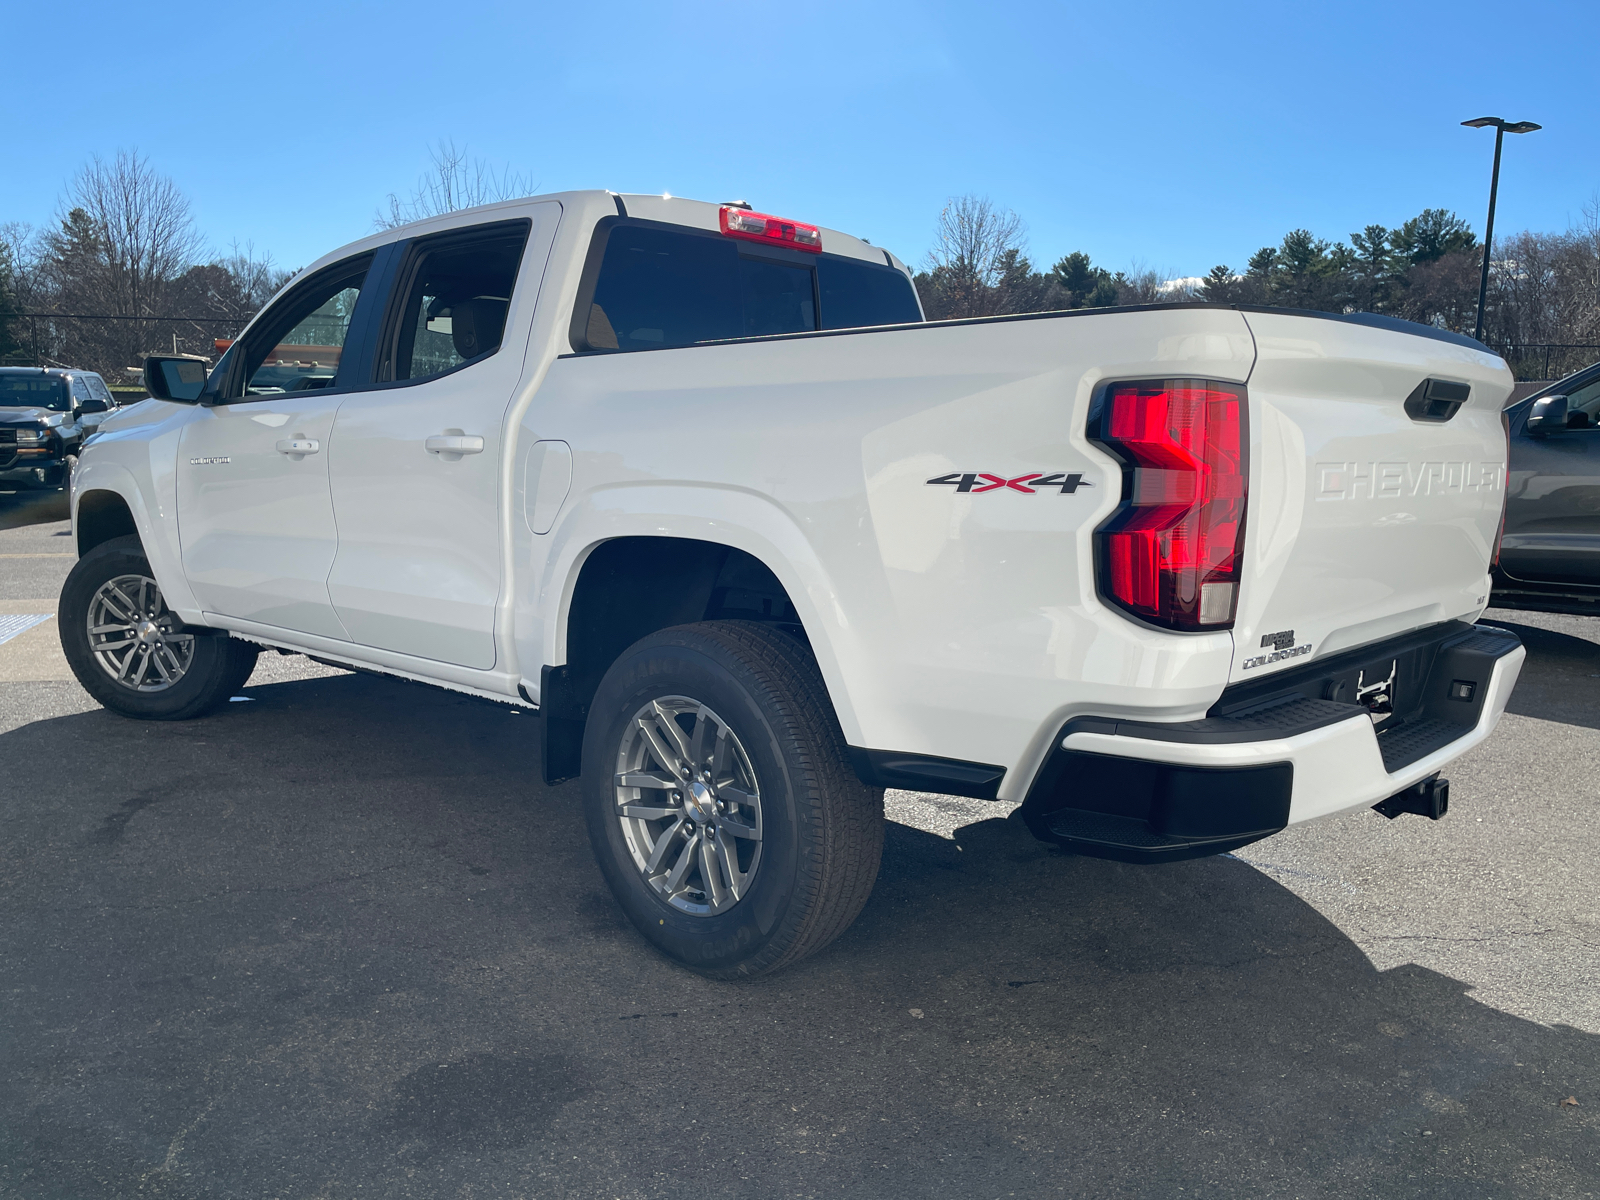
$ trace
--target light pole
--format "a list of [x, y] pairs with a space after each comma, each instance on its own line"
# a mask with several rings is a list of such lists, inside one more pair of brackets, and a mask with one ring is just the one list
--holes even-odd
[[1540, 125], [1528, 121], [1508, 122], [1498, 117], [1484, 117], [1462, 122], [1463, 126], [1478, 128], [1496, 127], [1496, 138], [1480, 285], [1474, 339], [1482, 341], [1484, 310], [1489, 272], [1494, 217], [1503, 138], [1505, 133], [1523, 134], [1541, 129]]

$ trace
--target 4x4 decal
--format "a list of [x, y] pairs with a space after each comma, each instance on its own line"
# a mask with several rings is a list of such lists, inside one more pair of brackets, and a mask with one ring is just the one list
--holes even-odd
[[967, 473], [955, 472], [926, 481], [928, 485], [953, 486], [960, 493], [977, 493], [1008, 489], [1028, 494], [1048, 488], [1059, 488], [1060, 494], [1071, 494], [1081, 487], [1093, 487], [1092, 483], [1084, 480], [1082, 473], [1032, 473], [1012, 478], [1007, 478], [987, 473]]

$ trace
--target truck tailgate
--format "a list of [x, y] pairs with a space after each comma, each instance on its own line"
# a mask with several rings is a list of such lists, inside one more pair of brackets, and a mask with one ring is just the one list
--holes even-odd
[[[1489, 596], [1487, 573], [1504, 499], [1506, 445], [1500, 413], [1514, 382], [1503, 361], [1464, 339], [1438, 338], [1354, 321], [1251, 311], [1244, 315], [1256, 341], [1257, 359], [1249, 381], [1251, 465], [1245, 556], [1230, 682], [1255, 679], [1284, 668], [1441, 621], [1476, 618]], [[1440, 416], [1464, 385], [1471, 391], [1446, 420]]]

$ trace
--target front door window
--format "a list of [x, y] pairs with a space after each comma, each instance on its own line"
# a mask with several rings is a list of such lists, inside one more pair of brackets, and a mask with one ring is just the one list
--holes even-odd
[[346, 345], [370, 259], [364, 258], [320, 274], [277, 303], [250, 334], [243, 351], [243, 387], [233, 399], [248, 399], [330, 388], [338, 380], [346, 387], [357, 381], [339, 378]]

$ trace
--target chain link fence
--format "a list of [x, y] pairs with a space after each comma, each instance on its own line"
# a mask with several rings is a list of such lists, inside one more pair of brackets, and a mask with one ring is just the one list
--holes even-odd
[[11, 341], [16, 347], [0, 365], [74, 368], [98, 371], [113, 388], [138, 386], [144, 354], [173, 353], [195, 355], [214, 362], [219, 353], [217, 342], [234, 339], [253, 314], [124, 316], [107, 314], [25, 311], [7, 314]]

